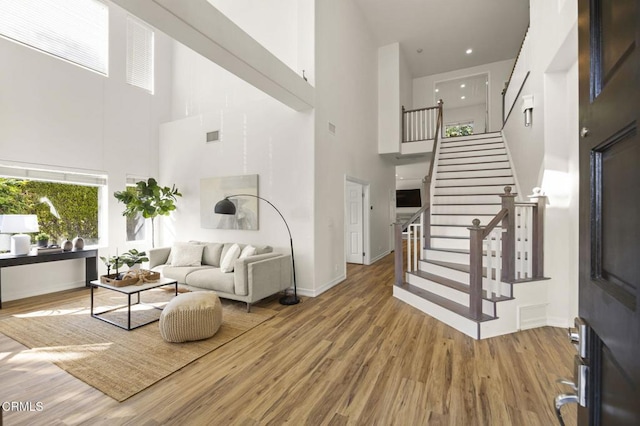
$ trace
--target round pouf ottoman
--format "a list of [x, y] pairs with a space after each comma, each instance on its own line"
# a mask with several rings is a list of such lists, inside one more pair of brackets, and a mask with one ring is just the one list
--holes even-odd
[[177, 343], [205, 339], [215, 335], [222, 323], [222, 306], [219, 297], [213, 292], [190, 292], [180, 294], [171, 300], [162, 311], [159, 322], [160, 334], [165, 341]]

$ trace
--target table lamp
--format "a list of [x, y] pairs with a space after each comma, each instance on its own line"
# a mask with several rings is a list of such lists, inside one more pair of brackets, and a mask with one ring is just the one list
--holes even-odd
[[0, 232], [16, 234], [11, 237], [11, 254], [16, 255], [25, 255], [29, 253], [31, 240], [30, 236], [23, 233], [34, 233], [39, 231], [37, 215], [3, 215], [0, 222]]

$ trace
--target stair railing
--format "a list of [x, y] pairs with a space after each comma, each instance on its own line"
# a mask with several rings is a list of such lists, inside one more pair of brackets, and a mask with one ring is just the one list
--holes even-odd
[[[394, 238], [395, 282], [396, 286], [404, 284], [404, 263], [403, 234], [407, 235], [407, 271], [413, 271], [418, 269], [418, 262], [423, 259], [423, 249], [430, 248], [430, 218], [431, 196], [431, 186], [435, 157], [437, 150], [440, 137], [440, 131], [442, 124], [442, 119], [443, 101], [439, 99], [438, 106], [426, 109], [434, 109], [437, 111], [435, 127], [433, 131], [433, 138], [434, 142], [432, 152], [432, 158], [430, 164], [428, 173], [424, 180], [424, 186], [422, 200], [422, 206], [410, 219], [403, 223], [394, 223]], [[403, 126], [403, 142], [404, 140], [404, 124]], [[404, 117], [405, 112], [404, 107], [402, 107]]]
[[442, 105], [442, 100], [439, 100], [436, 106], [410, 110], [406, 110], [402, 105], [402, 142], [412, 142], [435, 139], [441, 127]]
[[533, 194], [536, 201], [515, 203], [516, 194], [511, 194], [511, 187], [506, 185], [504, 194], [500, 195], [502, 202], [502, 210], [485, 226], [480, 226], [480, 220], [476, 218], [472, 222], [472, 227], [469, 227], [470, 235], [470, 315], [477, 320], [482, 319], [482, 300], [483, 292], [488, 297], [511, 296], [507, 287], [502, 283], [513, 283], [520, 280], [542, 279], [544, 275], [543, 262], [544, 214], [546, 197], [540, 194]]

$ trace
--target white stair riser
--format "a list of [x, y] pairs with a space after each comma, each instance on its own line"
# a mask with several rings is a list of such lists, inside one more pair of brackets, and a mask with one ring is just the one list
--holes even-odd
[[472, 152], [441, 152], [439, 158], [441, 160], [457, 158], [474, 158], [480, 156], [505, 155], [506, 155], [506, 150], [503, 148], [499, 149], [489, 149], [475, 150]]
[[471, 195], [469, 194], [465, 196], [459, 196], [435, 195], [433, 199], [433, 204], [482, 204], [497, 203], [501, 203], [501, 199], [499, 195], [492, 194], [488, 195]]
[[452, 252], [448, 251], [444, 251], [432, 249], [428, 249], [424, 251], [426, 260], [442, 261], [444, 262], [464, 264], [469, 264], [469, 254]]
[[504, 149], [504, 142], [482, 142], [474, 145], [460, 146], [441, 146], [441, 154], [459, 152], [473, 151], [491, 149]]
[[466, 163], [481, 163], [504, 162], [509, 160], [505, 153], [501, 155], [490, 155], [482, 156], [467, 158], [453, 158], [439, 159], [439, 165], [468, 164]]
[[493, 219], [494, 215], [465, 215], [455, 216], [447, 215], [443, 216], [435, 215], [431, 215], [431, 224], [452, 225], [468, 225], [470, 228], [474, 219], [480, 219], [480, 226], [485, 226]]
[[449, 251], [435, 250], [429, 249], [424, 251], [426, 251], [425, 260], [439, 261], [453, 263], [465, 264], [469, 264], [469, 255], [464, 253], [458, 253]]
[[497, 169], [501, 168], [510, 167], [509, 161], [503, 160], [503, 161], [487, 164], [483, 163], [463, 164], [452, 164], [448, 165], [438, 164], [437, 173], [443, 172], [454, 171], [485, 170]]
[[432, 205], [431, 209], [433, 214], [491, 214], [495, 215], [502, 209], [501, 204], [473, 205], [457, 204], [441, 205]]
[[514, 186], [515, 184], [514, 178], [510, 176], [505, 177], [486, 177], [470, 178], [436, 179], [436, 187], [464, 186], [479, 185], [507, 185]]
[[463, 142], [469, 142], [483, 140], [494, 139], [498, 139], [502, 140], [502, 135], [498, 131], [493, 133], [489, 133], [472, 135], [467, 136], [449, 137], [444, 137], [440, 140], [443, 144]]
[[440, 284], [424, 278], [411, 274], [407, 274], [407, 279], [410, 284], [448, 299], [457, 303], [469, 307], [469, 294]]
[[444, 225], [436, 226], [432, 223], [431, 232], [431, 236], [447, 236], [460, 237], [464, 237], [468, 238], [470, 234], [466, 226], [465, 227], [451, 226]]
[[[449, 268], [442, 266], [421, 261], [419, 266], [420, 270], [444, 277], [456, 281], [463, 283], [467, 283], [471, 281], [468, 273]], [[509, 284], [505, 283], [500, 283], [500, 291], [502, 295], [508, 295], [511, 290]], [[483, 288], [488, 289], [490, 285], [488, 278], [483, 278]]]
[[435, 238], [431, 237], [431, 248], [436, 249], [450, 249], [469, 250], [469, 238], [462, 239], [458, 238]]
[[497, 194], [504, 194], [504, 185], [501, 184], [497, 185], [478, 186], [472, 187], [435, 187], [435, 195], [483, 195], [481, 194], [489, 195], [493, 195], [499, 198]]
[[461, 178], [475, 178], [484, 177], [507, 176], [513, 176], [509, 167], [505, 169], [496, 169], [482, 170], [462, 171], [440, 172], [436, 173], [436, 180], [444, 179]]
[[397, 298], [444, 323], [469, 336], [475, 339], [478, 339], [478, 327], [476, 322], [463, 317], [438, 305], [432, 303], [396, 286], [393, 286], [393, 295]]

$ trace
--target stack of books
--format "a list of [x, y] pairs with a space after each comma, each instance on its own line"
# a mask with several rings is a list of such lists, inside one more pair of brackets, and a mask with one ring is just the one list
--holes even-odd
[[52, 246], [42, 247], [37, 247], [37, 253], [38, 255], [42, 254], [59, 253], [60, 253], [64, 250], [60, 247], [55, 245], [50, 245]]

